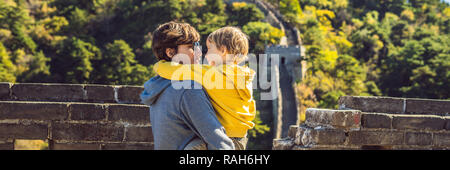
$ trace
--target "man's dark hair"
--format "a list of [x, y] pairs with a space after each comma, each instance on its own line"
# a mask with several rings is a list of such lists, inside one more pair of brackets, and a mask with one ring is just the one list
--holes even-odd
[[196, 29], [189, 24], [185, 23], [179, 23], [172, 21], [158, 26], [158, 28], [153, 32], [152, 39], [152, 50], [155, 56], [157, 57], [158, 61], [161, 60], [171, 61], [171, 59], [166, 53], [166, 49], [169, 48], [174, 49], [176, 53], [178, 45], [188, 44], [192, 44], [200, 40], [200, 36]]

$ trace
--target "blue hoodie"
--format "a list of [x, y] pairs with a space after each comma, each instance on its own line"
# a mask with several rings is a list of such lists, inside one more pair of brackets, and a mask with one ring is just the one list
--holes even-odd
[[193, 87], [201, 87], [201, 85], [191, 80], [185, 81], [172, 81], [179, 83], [189, 83], [191, 88], [187, 88], [175, 89], [171, 80], [164, 79], [159, 76], [155, 76], [149, 80], [144, 85], [144, 91], [140, 94], [141, 103], [150, 106], [150, 121], [154, 138], [154, 146], [155, 150], [180, 150], [184, 149], [186, 145], [196, 137], [199, 137], [206, 143], [209, 150], [235, 150], [234, 145], [231, 139], [227, 136], [224, 128], [217, 119], [215, 112], [210, 102], [208, 95], [203, 89]]

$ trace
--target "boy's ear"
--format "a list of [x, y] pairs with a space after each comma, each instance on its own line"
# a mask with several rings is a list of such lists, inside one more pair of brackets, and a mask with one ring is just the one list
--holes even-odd
[[165, 50], [167, 56], [170, 58], [172, 58], [175, 54], [175, 50], [171, 48], [166, 48], [166, 52]]

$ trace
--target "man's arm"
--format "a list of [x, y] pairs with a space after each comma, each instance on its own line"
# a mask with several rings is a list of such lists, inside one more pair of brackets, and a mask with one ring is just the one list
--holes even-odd
[[201, 89], [186, 89], [181, 97], [180, 105], [181, 111], [186, 117], [194, 127], [197, 132], [201, 135], [200, 137], [207, 143], [208, 149], [213, 150], [235, 150], [234, 145], [232, 141], [226, 134], [224, 128], [218, 120], [216, 116], [215, 110], [213, 108], [205, 91]]

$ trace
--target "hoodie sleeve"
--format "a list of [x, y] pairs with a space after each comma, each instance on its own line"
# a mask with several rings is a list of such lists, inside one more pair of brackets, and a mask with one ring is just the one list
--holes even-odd
[[235, 150], [234, 145], [231, 139], [227, 136], [224, 128], [218, 120], [215, 114], [215, 111], [212, 106], [206, 93], [201, 89], [186, 89], [181, 97], [180, 106], [182, 114], [184, 114], [187, 119], [188, 123], [192, 125], [195, 131], [197, 131], [202, 139], [206, 142], [209, 150]]

